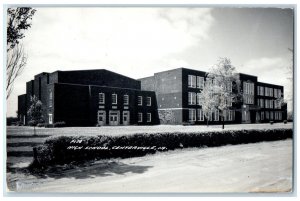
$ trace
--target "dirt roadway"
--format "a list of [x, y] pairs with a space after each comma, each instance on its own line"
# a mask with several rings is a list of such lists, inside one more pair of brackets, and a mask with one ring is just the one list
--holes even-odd
[[282, 141], [264, 142], [253, 144], [217, 147], [218, 148], [192, 149], [176, 150], [138, 158], [124, 159], [107, 163], [99, 162], [91, 166], [65, 172], [60, 172], [54, 176], [52, 175], [45, 179], [29, 179], [19, 183], [18, 188], [19, 191], [52, 192], [284, 192], [291, 191], [292, 187], [292, 139]]

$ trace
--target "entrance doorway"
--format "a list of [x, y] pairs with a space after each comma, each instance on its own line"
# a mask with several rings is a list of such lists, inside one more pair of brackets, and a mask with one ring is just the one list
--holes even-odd
[[129, 124], [130, 120], [130, 112], [128, 111], [123, 111], [123, 125], [129, 125], [130, 123]]
[[119, 122], [120, 117], [119, 119], [120, 115], [120, 111], [109, 111], [109, 125], [114, 126], [119, 125], [120, 120]]
[[101, 127], [102, 126], [106, 124], [106, 112], [102, 110], [98, 111], [98, 123]]

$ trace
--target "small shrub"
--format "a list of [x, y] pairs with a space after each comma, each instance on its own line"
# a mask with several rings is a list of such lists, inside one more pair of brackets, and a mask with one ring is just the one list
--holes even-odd
[[96, 126], [97, 127], [101, 127], [101, 125], [97, 123]]
[[63, 121], [61, 122], [55, 122], [53, 125], [53, 127], [63, 127], [67, 124]]
[[287, 120], [284, 120], [283, 123], [286, 124], [287, 124]]
[[274, 125], [274, 121], [270, 121], [271, 126], [273, 123]]
[[28, 123], [29, 126], [36, 126], [37, 124], [37, 122], [33, 120], [30, 120]]
[[40, 127], [45, 127], [45, 124], [43, 123], [39, 123], [35, 126]]

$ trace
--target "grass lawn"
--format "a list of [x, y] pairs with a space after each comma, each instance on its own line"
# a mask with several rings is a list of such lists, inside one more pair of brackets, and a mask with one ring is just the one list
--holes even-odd
[[[76, 127], [54, 128], [36, 128], [37, 135], [44, 135], [45, 137], [55, 135], [55, 136], [64, 135], [111, 135], [126, 135], [138, 133], [152, 133], [161, 132], [159, 133], [168, 132], [193, 132], [218, 130], [218, 131], [222, 130], [222, 125], [213, 125], [208, 127], [205, 125], [193, 126], [171, 125], [157, 125], [155, 126], [118, 126], [88, 127]], [[292, 128], [294, 124], [290, 123], [286, 124], [280, 123], [274, 123], [273, 125], [269, 124], [245, 124], [225, 125], [225, 130], [255, 129], [264, 129], [287, 128]], [[7, 129], [7, 136], [9, 137], [15, 135], [29, 135], [27, 136], [33, 135], [33, 127], [28, 127], [8, 126]]]

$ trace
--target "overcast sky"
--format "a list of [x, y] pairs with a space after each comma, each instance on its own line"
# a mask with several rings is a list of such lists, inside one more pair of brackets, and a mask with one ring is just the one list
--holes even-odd
[[17, 96], [26, 93], [26, 82], [31, 80], [37, 74], [43, 72], [52, 72], [58, 70], [100, 69], [103, 68], [134, 78], [150, 76], [157, 72], [179, 67], [183, 67], [206, 71], [217, 62], [219, 57], [228, 57], [239, 72], [258, 76], [259, 81], [282, 85], [285, 87], [285, 98], [292, 93], [292, 83], [288, 78], [292, 76], [288, 71], [288, 67], [292, 65], [291, 61], [292, 56], [288, 49], [293, 47], [293, 10], [276, 8], [55, 8], [38, 8], [32, 22], [32, 27], [25, 33], [24, 46], [28, 56], [27, 64], [22, 75], [15, 81], [14, 90], [7, 103], [8, 107], [7, 116], [15, 116], [17, 108]]

